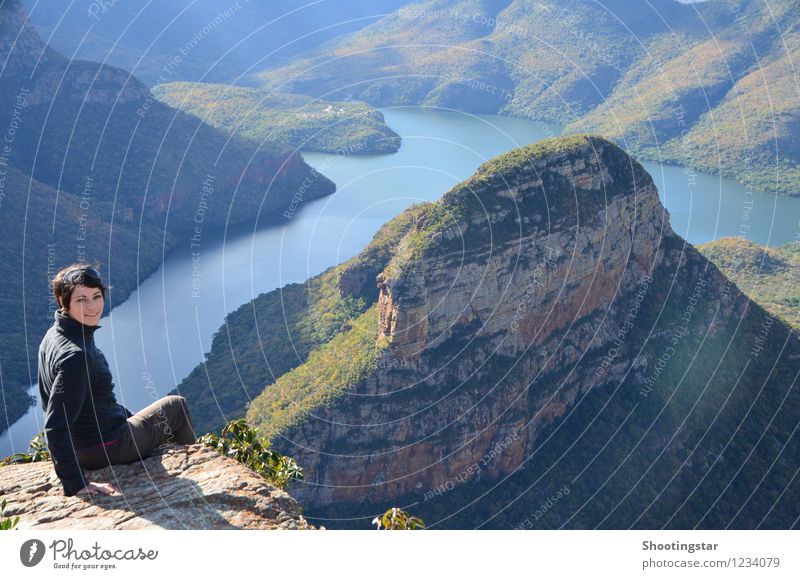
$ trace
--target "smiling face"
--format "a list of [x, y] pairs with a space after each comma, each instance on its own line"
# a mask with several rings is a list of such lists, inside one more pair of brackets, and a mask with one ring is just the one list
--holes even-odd
[[104, 299], [100, 288], [92, 288], [82, 285], [76, 285], [72, 292], [69, 308], [68, 315], [77, 321], [88, 326], [94, 326], [98, 324], [104, 308]]

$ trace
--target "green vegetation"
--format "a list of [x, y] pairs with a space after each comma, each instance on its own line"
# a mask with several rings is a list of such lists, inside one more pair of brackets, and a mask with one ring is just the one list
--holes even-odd
[[425, 528], [424, 522], [421, 518], [411, 515], [407, 512], [396, 507], [388, 509], [382, 516], [373, 518], [372, 523], [376, 525], [378, 530], [421, 530]]
[[542, 0], [533, 6], [525, 0], [499, 2], [423, 0], [390, 15], [364, 30], [339, 38], [302, 58], [259, 74], [263, 87], [329, 98], [356, 99], [380, 106], [407, 105], [436, 106], [470, 112], [497, 113], [564, 124], [566, 133], [597, 133], [613, 140], [640, 158], [680, 163], [707, 172], [720, 173], [764, 191], [800, 196], [800, 148], [796, 137], [800, 123], [800, 108], [793, 64], [800, 56], [796, 2], [741, 2], [734, 11], [724, 0], [685, 4], [669, 0], [634, 3], [616, 0], [602, 2]]
[[209, 433], [200, 438], [200, 442], [206, 446], [213, 448], [221, 454], [234, 459], [255, 471], [278, 488], [285, 489], [288, 483], [293, 480], [300, 480], [304, 477], [303, 471], [292, 458], [280, 454], [272, 449], [269, 441], [262, 437], [242, 419], [229, 422], [223, 429], [220, 436]]
[[199, 117], [211, 125], [259, 144], [266, 141], [286, 143], [303, 151], [318, 151], [343, 155], [355, 154], [394, 153], [400, 148], [400, 137], [385, 124], [382, 113], [363, 103], [318, 101], [304, 95], [273, 94], [256, 89], [217, 84], [191, 83], [170, 83], [152, 88], [154, 96], [166, 104]]
[[775, 248], [762, 246], [740, 237], [727, 237], [700, 245], [696, 248], [711, 261], [749, 297], [768, 311], [796, 329], [800, 331], [800, 242], [796, 241]]
[[29, 447], [27, 452], [19, 453], [3, 458], [0, 462], [0, 466], [4, 466], [14, 464], [48, 461], [50, 460], [50, 455], [45, 438], [44, 432], [41, 432], [30, 440]]
[[[576, 186], [571, 174], [563, 170], [565, 165], [579, 158], [582, 164], [588, 149], [607, 170], [610, 178], [607, 184], [636, 183], [641, 186], [651, 179], [641, 166], [616, 145], [600, 137], [591, 135], [572, 135], [548, 139], [515, 149], [483, 163], [472, 176], [445, 193], [439, 201], [416, 205], [415, 226], [399, 243], [394, 257], [383, 274], [388, 278], [396, 278], [403, 271], [413, 267], [428, 250], [444, 253], [452, 252], [481, 253], [486, 247], [499, 247], [506, 242], [516, 240], [533, 233], [537, 217], [553, 226], [558, 223], [564, 226], [577, 223], [587, 226], [596, 222], [612, 196], [628, 193], [629, 188], [604, 186], [598, 190]], [[505, 192], [521, 184], [536, 181], [541, 175], [546, 181], [535, 193], [513, 198]], [[504, 215], [503, 219], [487, 222], [486, 212]], [[548, 158], [548, 170], [538, 161]]]
[[[552, 421], [540, 421], [530, 452], [517, 470], [501, 477], [488, 476], [464, 482], [441, 496], [422, 501], [420, 492], [392, 498], [395, 504], [414, 504], [429, 528], [466, 529], [569, 529], [674, 528], [788, 529], [796, 522], [797, 506], [793, 498], [800, 488], [795, 477], [800, 441], [795, 435], [800, 392], [796, 387], [800, 343], [779, 320], [766, 328], [767, 315], [759, 306], [740, 295], [732, 284], [728, 289], [737, 306], [732, 313], [716, 311], [726, 281], [705, 258], [675, 235], [662, 239], [668, 257], [656, 271], [632, 328], [617, 352], [617, 360], [626, 364], [616, 375], [583, 390], [583, 384], [593, 383], [595, 372], [609, 347], [586, 351], [578, 362], [536, 376], [536, 388], [529, 388], [530, 376], [518, 370], [539, 357], [534, 348], [522, 357], [503, 361], [460, 387], [475, 399], [489, 387], [513, 388], [523, 394], [522, 411], [529, 412], [554, 392], [557, 406], [572, 387], [581, 389], [564, 415]], [[306, 510], [308, 517], [339, 518], [338, 528], [358, 528], [365, 519], [344, 522], [372, 505], [336, 504]], [[575, 322], [571, 333], [598, 327], [603, 314]], [[403, 412], [408, 415], [445, 395], [438, 389]], [[660, 359], [666, 360], [652, 388], [646, 388]], [[689, 301], [700, 279], [707, 283], [694, 304]], [[566, 485], [570, 491], [553, 504], [552, 496]], [[486, 447], [459, 447], [480, 457]], [[684, 325], [687, 313], [691, 312], [685, 333], [676, 335], [675, 328]], [[683, 252], [687, 263], [679, 269], [674, 266]], [[619, 328], [620, 319], [608, 320], [609, 328]], [[754, 348], [763, 337], [763, 350]], [[517, 418], [523, 422], [531, 416], [523, 414]], [[631, 371], [633, 360], [642, 365]], [[469, 360], [471, 351], [460, 354]]]
[[[33, 401], [26, 391], [36, 382], [37, 342], [52, 324], [55, 308], [48, 282], [59, 268], [82, 259], [109, 264], [103, 276], [115, 286], [107, 301], [109, 310], [126, 299], [141, 281], [158, 268], [165, 254], [190, 238], [200, 218], [204, 234], [282, 211], [302, 186], [305, 201], [333, 192], [334, 184], [308, 166], [285, 146], [265, 142], [259, 148], [154, 100], [146, 86], [123, 70], [83, 60], [72, 62], [48, 48], [29, 23], [23, 25], [25, 13], [5, 8], [0, 14], [0, 60], [6, 61], [0, 91], [0, 125], [8, 129], [6, 149], [0, 162], [0, 228], [2, 245], [10, 257], [0, 264], [0, 273], [9, 285], [0, 300], [0, 308], [7, 317], [0, 334], [4, 346], [0, 354], [4, 395], [0, 408], [0, 433], [25, 413]], [[18, 297], [25, 294], [24, 307], [20, 307]]]
[[378, 357], [388, 344], [384, 339], [379, 338], [377, 331], [377, 304], [374, 304], [353, 322], [351, 327], [339, 333], [323, 346], [311, 352], [306, 362], [283, 375], [265, 389], [263, 393], [252, 402], [246, 417], [266, 438], [271, 438], [284, 429], [298, 426], [317, 408], [331, 403], [374, 371]]
[[5, 510], [7, 502], [4, 498], [0, 504], [0, 530], [12, 530], [18, 525], [20, 521], [20, 517], [18, 516], [11, 518], [5, 518]]
[[[258, 435], [257, 431], [249, 426], [244, 419], [230, 421], [222, 430], [220, 435], [208, 433], [200, 438], [199, 442], [216, 450], [227, 457], [232, 458], [252, 469], [278, 488], [285, 489], [287, 484], [293, 480], [303, 479], [303, 471], [292, 458], [280, 454], [272, 449], [269, 441]], [[47, 461], [51, 460], [43, 431], [30, 440], [28, 452], [15, 454], [1, 459], [0, 466]]]
[[261, 295], [227, 315], [225, 322], [213, 337], [211, 350], [203, 364], [196, 367], [173, 391], [186, 397], [190, 404], [194, 421], [200, 431], [220, 431], [227, 419], [244, 417], [251, 400], [257, 398], [269, 384], [285, 373], [306, 361], [310, 351], [323, 345], [342, 331], [346, 330], [351, 322], [377, 301], [378, 295], [375, 278], [393, 256], [398, 243], [414, 224], [419, 208], [406, 211], [382, 226], [365, 249], [357, 256], [314, 277], [302, 284], [291, 284]]

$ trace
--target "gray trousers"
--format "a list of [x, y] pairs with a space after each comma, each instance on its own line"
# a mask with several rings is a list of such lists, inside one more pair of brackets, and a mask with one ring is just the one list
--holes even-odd
[[80, 465], [87, 469], [92, 470], [115, 464], [127, 464], [146, 458], [158, 450], [178, 444], [194, 444], [196, 439], [186, 398], [180, 396], [170, 395], [160, 399], [127, 419], [127, 428], [123, 429], [121, 439], [117, 442], [104, 447], [90, 450], [77, 450], [76, 455]]

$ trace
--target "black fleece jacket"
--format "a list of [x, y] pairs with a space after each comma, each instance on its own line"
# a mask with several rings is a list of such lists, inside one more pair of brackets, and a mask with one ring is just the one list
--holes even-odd
[[44, 411], [44, 430], [55, 471], [62, 483], [65, 496], [72, 496], [87, 485], [75, 453], [75, 449], [84, 449], [119, 439], [131, 413], [116, 401], [113, 391], [114, 386], [107, 362], [103, 354], [95, 347], [94, 332], [102, 326], [87, 326], [70, 317], [64, 310], [57, 310], [53, 325], [44, 336], [39, 349], [38, 382], [42, 407]]

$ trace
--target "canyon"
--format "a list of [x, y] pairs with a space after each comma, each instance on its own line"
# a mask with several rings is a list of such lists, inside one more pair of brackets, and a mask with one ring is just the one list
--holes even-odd
[[[295, 458], [306, 470], [306, 478], [289, 489], [312, 517], [359, 519], [387, 504], [413, 504], [429, 523], [471, 527], [477, 522], [511, 528], [522, 504], [538, 505], [552, 489], [573, 481], [547, 525], [685, 525], [692, 521], [712, 527], [729, 514], [742, 526], [754, 525], [755, 517], [793, 517], [798, 514], [787, 493], [797, 493], [793, 431], [799, 407], [794, 385], [800, 366], [800, 342], [796, 333], [745, 297], [710, 261], [673, 232], [653, 181], [639, 163], [604, 138], [581, 135], [554, 139], [520, 148], [483, 164], [473, 177], [451, 189], [438, 201], [411, 208], [387, 226], [396, 235], [380, 260], [361, 255], [335, 269], [339, 299], [364, 301], [364, 307], [327, 342], [313, 349], [306, 362], [281, 376], [248, 405], [247, 419], [269, 434], [278, 450]], [[466, 497], [491, 484], [494, 502], [517, 504], [505, 522]], [[538, 483], [513, 497], [493, 487], [533, 475]], [[761, 486], [775, 492], [758, 494], [741, 481], [763, 471]], [[781, 515], [766, 503], [783, 489]], [[605, 511], [612, 500], [629, 502], [628, 508]], [[727, 481], [725, 502], [714, 494]]]

